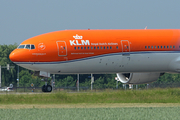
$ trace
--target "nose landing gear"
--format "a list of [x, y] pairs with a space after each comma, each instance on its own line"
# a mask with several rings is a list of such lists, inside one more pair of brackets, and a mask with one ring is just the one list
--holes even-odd
[[50, 79], [50, 73], [49, 72], [41, 71], [35, 71], [34, 75], [39, 77], [44, 78], [40, 80], [45, 82], [45, 85], [42, 86], [42, 92], [51, 92], [52, 90], [52, 86], [47, 84], [48, 80], [49, 77]]
[[51, 92], [52, 90], [52, 86], [50, 85], [43, 85], [42, 88], [42, 92]]
[[47, 84], [47, 80], [49, 79], [46, 78], [42, 81], [45, 81], [45, 85], [42, 86], [42, 92], [51, 92], [52, 90], [52, 86]]

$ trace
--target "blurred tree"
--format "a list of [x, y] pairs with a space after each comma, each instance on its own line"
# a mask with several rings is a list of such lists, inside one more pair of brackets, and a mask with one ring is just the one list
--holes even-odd
[[10, 83], [15, 84], [16, 82], [17, 77], [17, 73], [16, 71], [17, 65], [16, 65], [9, 59], [9, 55], [11, 52], [12, 51], [17, 47], [17, 46], [16, 42], [14, 45], [0, 45], [0, 65], [3, 66], [7, 66], [7, 64], [10, 64], [10, 66], [14, 66], [15, 67], [8, 70], [4, 68], [2, 69], [1, 70], [2, 86], [9, 86]]

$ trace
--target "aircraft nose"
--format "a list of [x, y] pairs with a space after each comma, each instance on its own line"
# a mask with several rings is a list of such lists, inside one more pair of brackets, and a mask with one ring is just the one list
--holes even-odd
[[19, 57], [17, 56], [19, 56], [17, 50], [15, 50], [11, 52], [9, 56], [10, 60], [13, 62], [17, 62]]

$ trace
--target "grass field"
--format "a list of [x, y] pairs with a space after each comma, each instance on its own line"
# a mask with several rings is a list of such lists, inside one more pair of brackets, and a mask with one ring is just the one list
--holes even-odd
[[157, 107], [144, 108], [140, 107], [141, 108], [136, 107], [138, 108], [54, 108], [46, 109], [48, 108], [42, 109], [33, 108], [29, 109], [0, 109], [0, 116], [1, 120], [15, 119], [16, 120], [25, 120], [23, 119], [30, 120], [51, 120], [49, 119], [56, 120], [150, 120], [154, 119], [159, 120], [179, 120], [180, 118], [179, 113], [180, 115], [180, 107], [165, 107], [167, 108]]
[[180, 89], [176, 88], [177, 89], [164, 89], [142, 90], [129, 90], [123, 91], [125, 90], [120, 90], [116, 91], [108, 90], [101, 92], [89, 92], [81, 93], [83, 92], [75, 93], [60, 92], [54, 93], [46, 93], [30, 94], [26, 93], [24, 94], [8, 93], [4, 94], [0, 94], [0, 119], [4, 120], [11, 119], [19, 120], [24, 119], [28, 120], [32, 119], [41, 120], [51, 119], [56, 120], [56, 119], [67, 120], [107, 120], [105, 119], [111, 120], [115, 119], [116, 120], [133, 120], [131, 119], [146, 120], [154, 119], [163, 120], [179, 120], [180, 110]]
[[170, 89], [163, 89], [143, 90], [121, 90], [115, 91], [109, 90], [101, 92], [86, 92], [84, 93], [80, 92], [72, 93], [62, 92], [50, 93], [30, 94], [3, 94], [0, 95], [0, 104], [47, 104], [52, 103], [50, 104], [55, 104], [82, 103], [180, 103], [180, 89], [178, 88], [172, 88]]

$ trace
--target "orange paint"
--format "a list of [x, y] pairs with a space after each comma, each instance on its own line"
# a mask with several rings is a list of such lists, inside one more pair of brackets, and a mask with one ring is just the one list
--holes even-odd
[[31, 45], [35, 45], [35, 49], [29, 50], [31, 49], [15, 49], [10, 55], [10, 59], [14, 62], [47, 62], [66, 61], [84, 58], [100, 55], [106, 54], [123, 52], [124, 53], [134, 52], [149, 51], [179, 51], [180, 39], [180, 30], [176, 29], [159, 30], [148, 29], [150, 30], [146, 30], [141, 30], [70, 30], [58, 31], [44, 34], [30, 38], [21, 43], [21, 45], [25, 45], [29, 44]]

